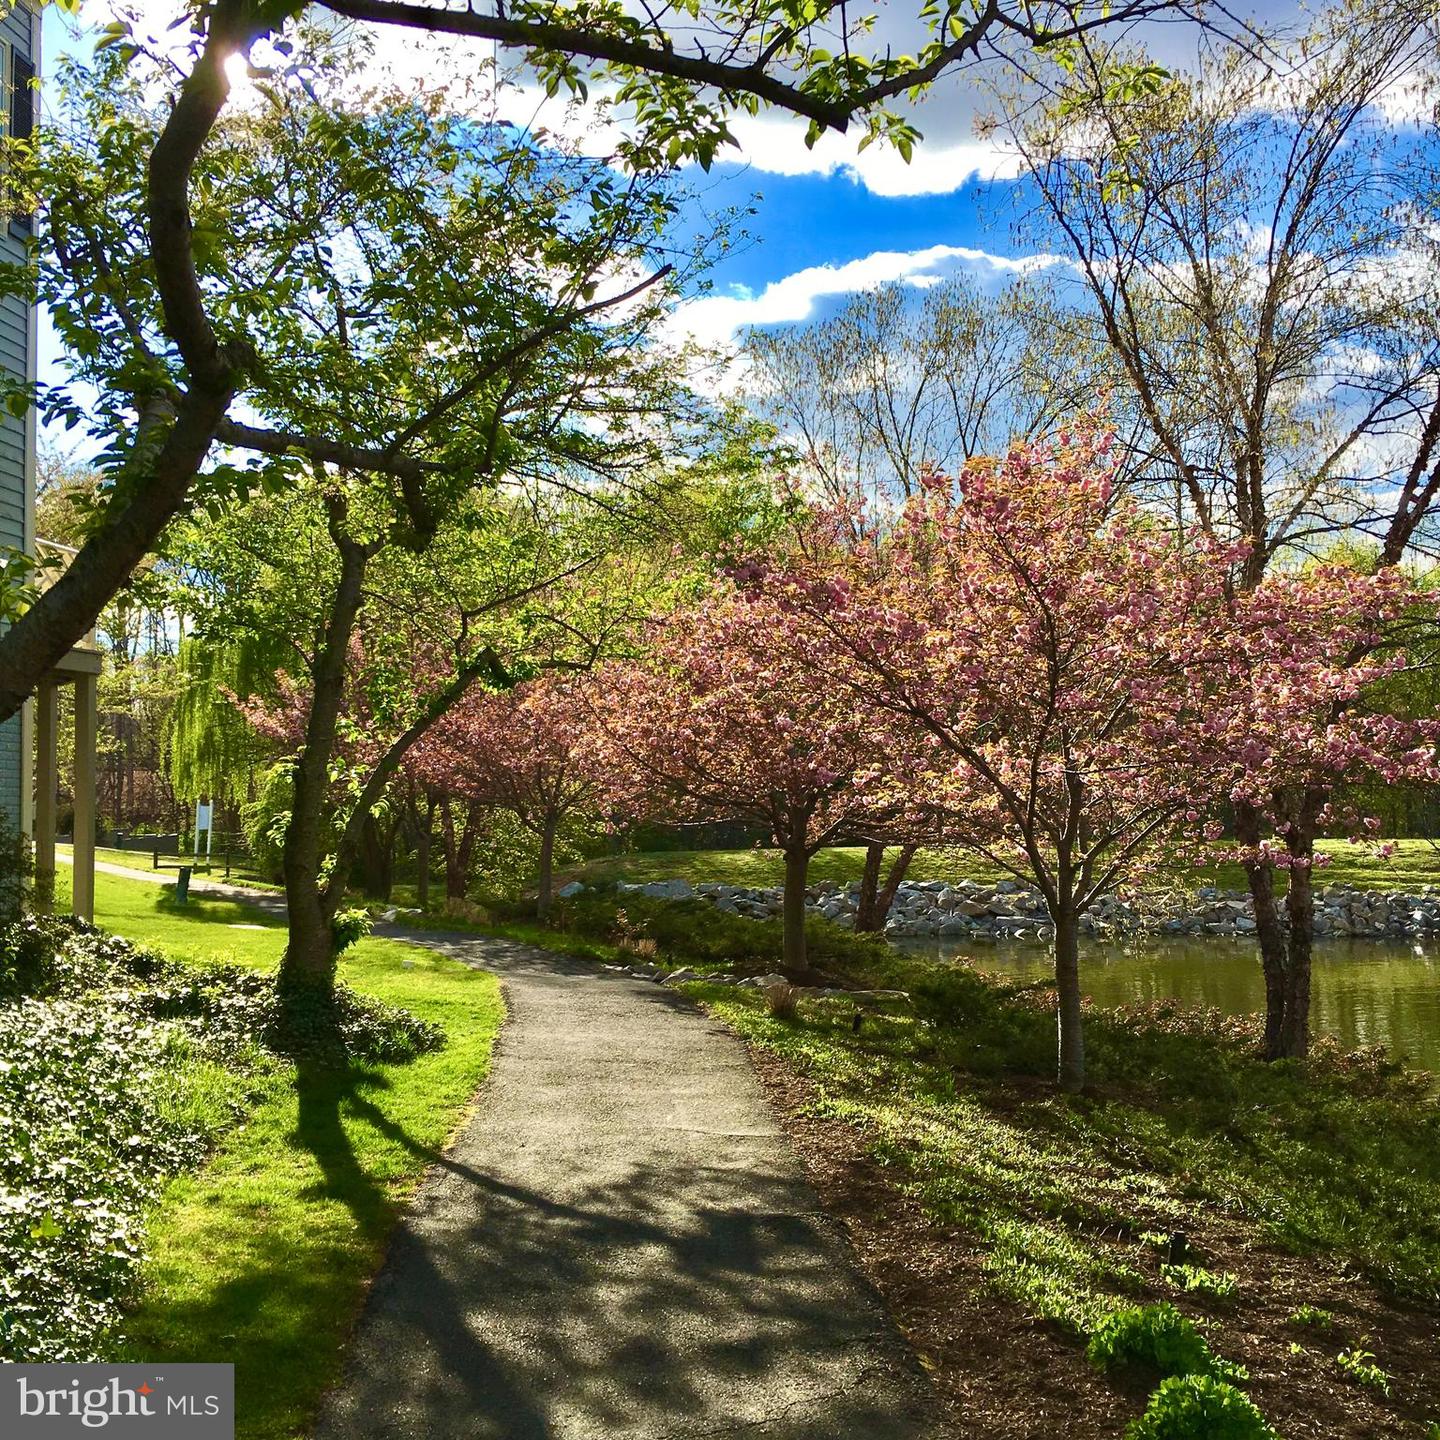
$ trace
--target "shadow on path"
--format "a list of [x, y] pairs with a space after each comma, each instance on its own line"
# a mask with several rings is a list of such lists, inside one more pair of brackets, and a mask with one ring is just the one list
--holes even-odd
[[[429, 1440], [537, 1440], [749, 1436], [775, 1440], [915, 1440], [939, 1435], [929, 1385], [872, 1292], [858, 1276], [841, 1233], [821, 1212], [764, 1101], [739, 1042], [673, 993], [509, 942], [434, 936], [387, 927], [387, 933], [433, 946], [503, 976], [511, 1012], [478, 1113], [451, 1153], [437, 1157], [368, 1300], [341, 1386], [329, 1399], [316, 1440], [422, 1436]], [[346, 1100], [376, 1126], [388, 1124], [360, 1094]]]

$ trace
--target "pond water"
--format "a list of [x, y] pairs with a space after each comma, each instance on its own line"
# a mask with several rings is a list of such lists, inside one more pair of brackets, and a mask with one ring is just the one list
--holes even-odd
[[[1333, 1036], [1347, 1049], [1379, 1044], [1414, 1066], [1440, 1074], [1440, 942], [1334, 941], [1316, 943], [1312, 988], [1312, 1031]], [[1167, 1000], [1238, 1014], [1264, 1010], [1264, 986], [1255, 947], [1241, 941], [1175, 937], [1083, 944], [1080, 971], [1085, 992], [1100, 1006]], [[962, 942], [910, 940], [902, 944], [907, 953], [927, 954], [948, 962], [968, 962], [985, 972], [1026, 980], [1047, 978], [1054, 970], [1044, 946], [1016, 944], [983, 946]]]

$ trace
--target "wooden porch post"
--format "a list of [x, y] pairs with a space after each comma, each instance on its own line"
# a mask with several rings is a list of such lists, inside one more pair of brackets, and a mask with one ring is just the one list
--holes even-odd
[[94, 921], [94, 880], [96, 820], [96, 753], [98, 737], [97, 712], [97, 677], [92, 674], [79, 674], [75, 681], [74, 844], [73, 849], [72, 912], [81, 919]]
[[46, 680], [38, 687], [34, 702], [36, 749], [34, 827], [33, 835], [35, 864], [35, 908], [38, 913], [50, 913], [54, 906], [55, 884], [55, 844], [57, 801], [57, 733], [58, 717], [57, 690], [53, 681]]

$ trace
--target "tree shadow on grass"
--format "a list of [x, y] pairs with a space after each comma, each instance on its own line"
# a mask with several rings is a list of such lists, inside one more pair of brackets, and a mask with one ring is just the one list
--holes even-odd
[[158, 887], [151, 906], [157, 914], [200, 924], [246, 924], [268, 929], [283, 928], [285, 924], [283, 898], [273, 904], [257, 899], [236, 898], [192, 891], [188, 899], [182, 902], [177, 899], [175, 885], [169, 883]]
[[180, 1242], [184, 1256], [208, 1267], [197, 1285], [193, 1274], [166, 1275], [167, 1255], [156, 1255], [160, 1288], [136, 1316], [125, 1351], [129, 1358], [233, 1362], [236, 1369], [239, 1434], [291, 1435], [307, 1427], [322, 1389], [338, 1377], [343, 1347], [357, 1315], [365, 1283], [378, 1267], [402, 1206], [402, 1193], [365, 1169], [346, 1126], [383, 1120], [389, 1137], [404, 1133], [364, 1094], [386, 1086], [384, 1076], [374, 1068], [299, 1062], [294, 1080], [293, 1130], [277, 1114], [273, 1150], [261, 1164], [228, 1166], [211, 1182], [217, 1193], [201, 1193], [185, 1206]]
[[362, 1091], [386, 1086], [382, 1074], [366, 1066], [323, 1064], [302, 1058], [296, 1066], [297, 1121], [294, 1136], [298, 1145], [310, 1153], [321, 1172], [321, 1181], [304, 1199], [326, 1197], [344, 1203], [365, 1237], [384, 1237], [399, 1211], [393, 1196], [366, 1171], [359, 1161], [341, 1115], [345, 1108], [363, 1116], [393, 1138], [403, 1136], [408, 1148], [418, 1148], [406, 1133], [391, 1122], [373, 1103], [362, 1098]]

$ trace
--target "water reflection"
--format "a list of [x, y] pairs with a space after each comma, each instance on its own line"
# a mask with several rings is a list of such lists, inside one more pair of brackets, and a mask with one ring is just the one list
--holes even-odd
[[[1440, 1073], [1440, 943], [1335, 940], [1315, 946], [1312, 1022], [1314, 1032], [1332, 1035], [1347, 1048], [1380, 1044], [1417, 1067]], [[1091, 942], [1082, 947], [1082, 984], [1100, 1006], [1166, 1000], [1239, 1014], [1264, 1008], [1264, 987], [1257, 954], [1251, 943], [1227, 939], [1156, 938], [1122, 942]], [[981, 970], [1027, 980], [1051, 975], [1050, 954], [1040, 945], [1013, 944], [985, 946], [963, 941], [916, 940], [900, 942], [907, 952], [928, 954], [947, 961], [968, 961]]]

